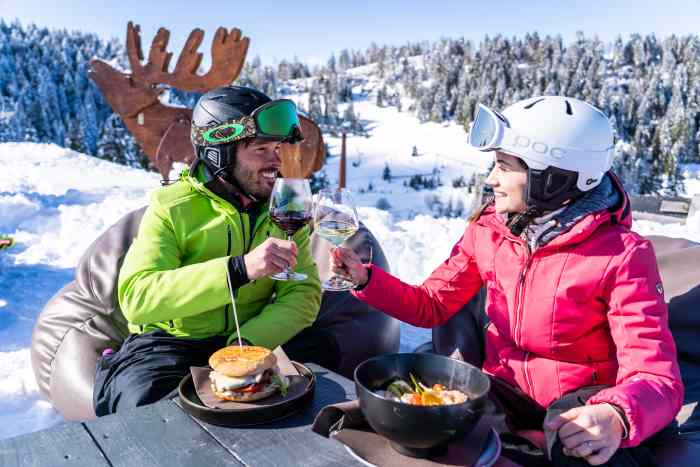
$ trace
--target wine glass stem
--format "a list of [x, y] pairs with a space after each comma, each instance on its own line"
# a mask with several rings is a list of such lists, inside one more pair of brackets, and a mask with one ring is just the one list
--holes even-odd
[[[293, 271], [289, 265], [287, 265], [284, 271], [284, 273], [288, 276], [292, 275], [293, 273]], [[291, 242], [292, 240], [293, 242], [293, 236], [289, 234], [287, 234], [287, 240]]]

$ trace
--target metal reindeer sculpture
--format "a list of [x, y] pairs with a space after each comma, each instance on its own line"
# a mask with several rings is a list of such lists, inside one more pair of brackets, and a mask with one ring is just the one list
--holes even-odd
[[[166, 28], [160, 28], [152, 42], [147, 63], [142, 65], [143, 56], [139, 26], [129, 22], [127, 26], [127, 51], [132, 74], [121, 72], [99, 59], [92, 59], [90, 75], [103, 93], [115, 112], [119, 114], [127, 127], [163, 178], [167, 179], [173, 163], [177, 161], [189, 164], [195, 158], [190, 137], [191, 109], [169, 106], [161, 103], [159, 98], [164, 89], [161, 85], [167, 85], [183, 91], [205, 92], [219, 86], [230, 84], [238, 77], [242, 69], [250, 39], [241, 36], [240, 30], [235, 28], [228, 31], [222, 27], [216, 31], [211, 47], [212, 61], [210, 70], [204, 75], [197, 74], [203, 55], [197, 51], [205, 33], [200, 29], [194, 29], [189, 36], [172, 73], [168, 71], [172, 55], [167, 49], [170, 33]], [[300, 115], [304, 142], [294, 145], [282, 144], [282, 173], [285, 177], [306, 178], [322, 167], [325, 159], [325, 150], [320, 129], [314, 122]]]

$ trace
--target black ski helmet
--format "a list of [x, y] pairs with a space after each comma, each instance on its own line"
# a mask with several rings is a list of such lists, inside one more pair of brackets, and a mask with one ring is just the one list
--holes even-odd
[[[192, 128], [202, 128], [224, 123], [231, 120], [251, 115], [255, 109], [271, 101], [271, 98], [262, 92], [250, 87], [230, 85], [216, 88], [202, 95], [193, 109], [192, 122]], [[218, 145], [201, 146], [193, 143], [196, 157], [211, 169], [215, 175], [221, 175], [235, 160], [236, 142], [231, 142]]]

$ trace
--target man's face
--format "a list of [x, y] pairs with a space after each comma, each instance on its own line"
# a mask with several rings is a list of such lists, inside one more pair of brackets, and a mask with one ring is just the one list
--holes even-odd
[[270, 197], [275, 180], [279, 176], [281, 167], [280, 150], [281, 143], [277, 141], [270, 141], [254, 139], [248, 146], [238, 145], [233, 172], [234, 178], [240, 187], [248, 193], [259, 199], [266, 199]]

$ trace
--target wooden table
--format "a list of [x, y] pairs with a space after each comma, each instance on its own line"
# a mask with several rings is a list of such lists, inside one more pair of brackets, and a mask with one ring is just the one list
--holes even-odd
[[[287, 419], [256, 428], [230, 428], [211, 425], [189, 416], [178, 404], [178, 399], [168, 400], [86, 422], [68, 422], [49, 429], [0, 441], [0, 466], [121, 466], [128, 467], [151, 466], [256, 466], [302, 465], [307, 466], [363, 466], [338, 442], [324, 438], [312, 432], [310, 426], [319, 410], [326, 405], [355, 398], [354, 383], [342, 376], [313, 364], [307, 364], [317, 377], [317, 385], [313, 402], [301, 412]], [[497, 466], [514, 465], [502, 458]]]

